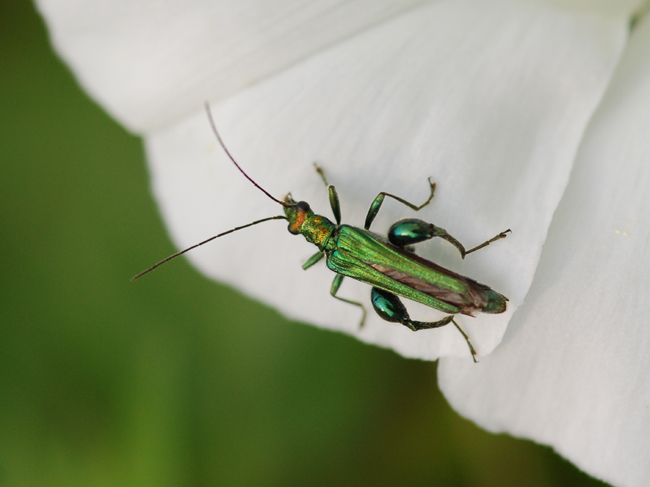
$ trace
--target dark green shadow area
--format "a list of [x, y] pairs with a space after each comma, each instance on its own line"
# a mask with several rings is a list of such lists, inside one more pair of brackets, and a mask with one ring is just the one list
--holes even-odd
[[297, 324], [223, 286], [203, 279], [181, 259], [165, 269], [165, 277], [130, 284], [129, 277], [173, 250], [148, 190], [148, 180], [140, 141], [123, 130], [81, 92], [73, 78], [50, 49], [42, 22], [28, 2], [0, 1], [0, 153], [0, 235], [2, 244], [0, 286], [0, 486], [225, 486], [292, 485], [563, 486], [601, 486], [549, 451], [532, 443], [486, 433], [456, 415], [445, 402], [435, 384], [435, 364], [405, 360], [388, 351], [366, 346], [348, 337]]

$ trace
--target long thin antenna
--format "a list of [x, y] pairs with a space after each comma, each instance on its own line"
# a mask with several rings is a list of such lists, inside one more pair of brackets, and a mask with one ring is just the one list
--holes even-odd
[[130, 281], [134, 281], [139, 278], [152, 271], [161, 265], [193, 249], [203, 245], [217, 238], [234, 232], [266, 221], [283, 219], [287, 221], [287, 216], [279, 215], [258, 220], [248, 224], [234, 228], [225, 232], [219, 234], [192, 246], [183, 250], [173, 254], [133, 277]]
[[205, 106], [209, 121], [213, 131], [217, 138], [221, 146], [230, 159], [242, 174], [255, 186], [265, 194], [271, 199], [285, 207], [295, 206], [282, 201], [274, 197], [268, 192], [264, 189], [251, 178], [246, 173], [239, 165], [235, 160], [226, 147], [219, 134], [212, 116], [209, 104], [208, 102], [205, 102]]

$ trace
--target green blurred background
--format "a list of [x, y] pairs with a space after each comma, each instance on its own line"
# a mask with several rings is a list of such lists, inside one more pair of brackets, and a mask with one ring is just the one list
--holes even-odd
[[367, 346], [343, 335], [289, 322], [273, 311], [203, 277], [180, 260], [167, 268], [163, 277], [132, 285], [128, 278], [157, 259], [174, 251], [151, 198], [141, 142], [121, 128], [81, 92], [70, 73], [51, 51], [43, 24], [29, 1], [0, 0], [0, 156], [0, 233], [2, 245], [0, 284], [0, 486], [222, 486], [272, 485], [601, 486], [543, 446], [486, 433], [452, 411], [436, 387], [436, 364], [403, 359], [389, 351]]

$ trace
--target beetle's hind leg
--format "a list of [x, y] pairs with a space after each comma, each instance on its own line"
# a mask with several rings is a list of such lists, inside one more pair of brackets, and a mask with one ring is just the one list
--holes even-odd
[[390, 228], [388, 232], [388, 238], [390, 242], [399, 247], [406, 248], [411, 245], [436, 237], [439, 237], [447, 241], [456, 247], [463, 258], [468, 254], [474, 252], [487, 246], [491, 243], [506, 237], [512, 230], [509, 229], [484, 242], [481, 244], [468, 250], [455, 238], [444, 229], [422, 220], [410, 218], [397, 221]]
[[475, 363], [477, 363], [476, 357], [477, 353], [472, 344], [468, 336], [463, 330], [457, 323], [454, 319], [453, 320], [454, 315], [451, 316], [451, 321], [455, 326], [457, 329], [463, 336], [469, 348], [472, 355], [472, 358]]
[[386, 321], [400, 323], [407, 327], [413, 331], [436, 328], [444, 326], [452, 322], [463, 336], [470, 350], [474, 362], [477, 362], [476, 357], [476, 351], [470, 341], [468, 336], [454, 320], [454, 315], [448, 316], [438, 321], [432, 322], [423, 322], [411, 320], [405, 307], [399, 298], [395, 295], [389, 292], [373, 287], [371, 293], [371, 300], [373, 307], [379, 316]]
[[465, 256], [466, 255], [475, 251], [483, 248], [487, 246], [491, 243], [506, 237], [507, 233], [511, 233], [511, 229], [507, 229], [507, 230], [502, 232], [494, 237], [479, 245], [465, 252]]

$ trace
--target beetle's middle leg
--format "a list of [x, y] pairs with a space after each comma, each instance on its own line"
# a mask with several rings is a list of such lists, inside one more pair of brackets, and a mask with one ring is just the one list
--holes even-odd
[[389, 292], [373, 287], [371, 293], [371, 300], [373, 307], [379, 316], [386, 321], [400, 323], [407, 327], [413, 331], [436, 328], [444, 326], [452, 322], [463, 336], [470, 350], [474, 362], [476, 362], [476, 352], [467, 335], [454, 320], [454, 315], [448, 316], [438, 321], [432, 322], [423, 322], [411, 320], [405, 307], [399, 298], [395, 295]]
[[366, 315], [366, 308], [362, 303], [350, 300], [340, 297], [336, 295], [345, 275], [337, 274], [334, 279], [330, 290], [330, 294], [335, 298], [344, 302], [357, 306], [361, 308], [363, 313], [362, 318], [358, 327], [362, 329], [365, 323]]
[[418, 211], [426, 206], [430, 203], [434, 196], [436, 185], [429, 177], [428, 181], [430, 188], [430, 194], [427, 200], [419, 206], [411, 203], [395, 195], [384, 192], [379, 193], [371, 205], [368, 211], [365, 222], [364, 229], [368, 230], [369, 229], [384, 201], [385, 197], [390, 197], [402, 203], [415, 211]]

